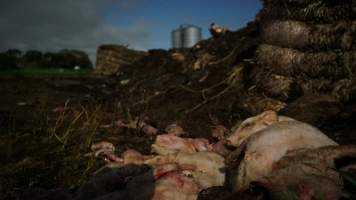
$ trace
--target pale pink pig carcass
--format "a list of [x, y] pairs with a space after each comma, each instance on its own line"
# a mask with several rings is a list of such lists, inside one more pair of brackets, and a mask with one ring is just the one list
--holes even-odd
[[157, 135], [155, 143], [151, 146], [152, 148], [152, 152], [154, 152], [160, 155], [175, 154], [173, 153], [181, 152], [192, 153], [196, 152], [194, 145], [192, 143], [185, 139], [177, 136], [168, 134], [163, 134], [165, 135]]
[[108, 152], [102, 153], [104, 157], [104, 159], [108, 164], [104, 167], [114, 168], [118, 168], [123, 166], [126, 165], [132, 164], [141, 165], [143, 164], [145, 159], [151, 158], [151, 156], [147, 156], [143, 155], [137, 151], [133, 149], [129, 149], [127, 150], [121, 154], [121, 157], [119, 157], [112, 152]]
[[131, 164], [142, 165], [144, 162], [144, 156], [139, 152], [133, 149], [129, 149], [122, 153], [123, 163], [125, 165]]
[[204, 151], [200, 152], [190, 153], [185, 153], [181, 152], [176, 154], [160, 155], [154, 157], [154, 158], [146, 160], [144, 163], [153, 166], [160, 166], [171, 163], [176, 163], [184, 174], [188, 175], [194, 178], [199, 184], [202, 188], [206, 188], [214, 186], [220, 186], [224, 185], [225, 179], [225, 175], [224, 171], [225, 167], [224, 158], [218, 154], [211, 152]]
[[278, 117], [274, 111], [267, 111], [255, 117], [249, 118], [243, 122], [236, 132], [234, 132], [232, 136], [228, 138], [231, 144], [238, 146], [237, 150], [228, 156], [227, 161], [231, 167], [230, 172], [236, 176], [235, 179], [231, 184], [235, 190], [247, 190], [251, 182], [257, 181], [270, 173], [273, 165], [276, 162], [289, 151], [300, 149], [310, 149], [332, 145], [336, 145], [338, 144], [329, 138], [316, 128], [303, 122], [297, 121], [287, 117]]
[[211, 152], [204, 151], [191, 154], [180, 153], [177, 157], [177, 163], [181, 166], [187, 166], [188, 169], [190, 165], [193, 170], [191, 170], [191, 175], [204, 189], [215, 186], [223, 186], [225, 182], [225, 167], [224, 158], [218, 154]]
[[198, 138], [190, 139], [192, 138], [187, 138], [186, 140], [191, 143], [192, 143], [194, 147], [197, 152], [200, 151], [212, 151], [212, 145], [210, 145], [209, 140], [208, 140], [204, 138]]
[[227, 140], [221, 140], [214, 144], [211, 144], [211, 151], [217, 153], [222, 156], [224, 156], [224, 157], [228, 155], [231, 151], [227, 149], [225, 145], [229, 143]]
[[177, 136], [173, 134], [164, 134], [162, 135], [158, 135], [154, 143], [151, 147], [152, 147], [152, 152], [154, 152], [160, 155], [164, 155], [177, 153], [179, 152], [192, 153], [200, 151], [211, 151], [213, 150], [213, 146], [208, 142], [210, 141], [204, 138], [184, 138]]
[[191, 177], [184, 176], [184, 175], [178, 172], [171, 172], [156, 181], [155, 186], [154, 193], [152, 199], [153, 200], [196, 200], [198, 196], [198, 194], [201, 189], [198, 183], [196, 183], [194, 179]]
[[153, 173], [154, 177], [156, 180], [161, 178], [169, 173], [176, 171], [180, 171], [181, 169], [179, 165], [175, 163], [166, 163], [168, 164], [156, 165], [155, 164], [154, 169]]
[[268, 127], [273, 124], [276, 123], [284, 121], [297, 121], [289, 117], [283, 116], [278, 116], [276, 112], [274, 111], [266, 111], [256, 116], [248, 118], [241, 123], [240, 125], [227, 139], [231, 145], [238, 146], [246, 139], [253, 134]]

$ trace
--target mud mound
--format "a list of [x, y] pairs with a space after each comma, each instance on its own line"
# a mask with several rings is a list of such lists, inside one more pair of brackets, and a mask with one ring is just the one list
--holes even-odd
[[[274, 0], [265, 0], [263, 8], [254, 22], [249, 23], [245, 28], [237, 31], [227, 31], [223, 36], [202, 41], [190, 49], [176, 50], [151, 50], [137, 62], [119, 67], [118, 72], [119, 88], [123, 104], [129, 107], [132, 115], [141, 116], [146, 116], [161, 129], [169, 123], [177, 121], [194, 136], [210, 136], [210, 126], [217, 122], [231, 127], [239, 120], [259, 113], [269, 109], [280, 111], [301, 97], [314, 94], [316, 99], [325, 95], [334, 98], [341, 104], [353, 104], [354, 89], [351, 85], [354, 81], [356, 71], [355, 52], [356, 21], [349, 11], [355, 8], [355, 3], [349, 0], [337, 1], [293, 0], [284, 1]], [[325, 111], [326, 118], [332, 115]], [[319, 127], [325, 125], [317, 124], [312, 124]], [[310, 101], [305, 104], [314, 105]], [[317, 119], [311, 123], [318, 123]]]
[[333, 79], [338, 79], [350, 77], [355, 73], [356, 66], [350, 65], [349, 56], [356, 54], [356, 52], [339, 52], [329, 51], [313, 53], [305, 52], [301, 52], [297, 50], [288, 48], [282, 48], [277, 46], [265, 45], [261, 45], [257, 51], [256, 58], [260, 64], [269, 67], [278, 74], [288, 76], [293, 76], [298, 75], [302, 73], [310, 77], [314, 78], [323, 77], [327, 77]]
[[336, 49], [340, 49], [344, 51], [348, 51], [356, 48], [356, 43], [354, 43], [355, 39], [356, 21], [344, 21], [338, 22], [331, 24], [312, 25], [304, 22], [298, 21], [274, 21], [269, 24], [265, 25], [266, 26], [263, 30], [262, 37], [264, 41], [268, 44], [272, 44], [288, 48], [293, 48], [303, 50], [315, 50]]
[[95, 73], [101, 75], [115, 75], [119, 70], [121, 68], [126, 65], [130, 65], [132, 64], [141, 58], [141, 57], [146, 53], [137, 51], [131, 50], [123, 46], [117, 45], [102, 45], [98, 47], [97, 54], [97, 59], [96, 64]]
[[[256, 75], [252, 79], [252, 83], [256, 84], [257, 88], [269, 97], [276, 98], [287, 101], [287, 105], [283, 112], [296, 115], [298, 112], [291, 111], [290, 107], [303, 99], [310, 99], [308, 95], [313, 94], [315, 100], [319, 99], [326, 95], [335, 100], [335, 104], [339, 103], [341, 106], [338, 113], [342, 113], [342, 103], [354, 104], [353, 98], [354, 90], [350, 83], [354, 82], [356, 67], [354, 60], [355, 52], [355, 16], [351, 13], [355, 6], [355, 2], [349, 0], [337, 1], [291, 0], [284, 1], [274, 0], [264, 0], [264, 7], [259, 14], [257, 18], [261, 25], [261, 35], [262, 41], [257, 49], [255, 58], [258, 67], [254, 70]], [[281, 98], [281, 93], [288, 94], [287, 90], [276, 90], [277, 86], [275, 84], [272, 91], [271, 86], [274, 80], [270, 77], [281, 76], [286, 80], [294, 80], [295, 88], [300, 88], [299, 92], [293, 92], [294, 96], [291, 98]], [[318, 111], [311, 109], [315, 107], [313, 101], [308, 100], [302, 103], [310, 107], [311, 113], [322, 113], [317, 115], [321, 122], [323, 117], [335, 115], [322, 108]], [[304, 119], [317, 126], [324, 126], [317, 120]], [[288, 86], [288, 81], [278, 87]], [[292, 101], [301, 96], [296, 102]]]
[[329, 23], [346, 20], [355, 20], [356, 18], [353, 14], [356, 8], [355, 4], [352, 0], [334, 1], [312, 1], [314, 2], [300, 4], [295, 2], [293, 3], [289, 3], [286, 1], [272, 1], [265, 1], [265, 5], [261, 12], [258, 14], [258, 18], [265, 20], [290, 20], [305, 21], [323, 23]]

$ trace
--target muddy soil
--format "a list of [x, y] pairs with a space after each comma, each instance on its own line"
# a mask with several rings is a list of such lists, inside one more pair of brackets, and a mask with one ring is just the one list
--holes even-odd
[[14, 78], [0, 79], [1, 84], [0, 91], [0, 156], [2, 165], [0, 167], [0, 199], [15, 199], [27, 191], [45, 190], [62, 187], [67, 188], [75, 188], [79, 185], [91, 174], [103, 164], [84, 155], [90, 151], [89, 147], [91, 143], [101, 140], [109, 140], [117, 145], [117, 151], [120, 152], [128, 148], [135, 148], [147, 153], [150, 148], [151, 139], [142, 137], [141, 133], [115, 128], [115, 122], [123, 112], [123, 108], [120, 104], [115, 85], [118, 83], [109, 79], [85, 78], [54, 78]]
[[[163, 130], [169, 123], [177, 123], [183, 126], [192, 137], [202, 137], [210, 138], [212, 128], [217, 125], [223, 125], [231, 129], [237, 122], [252, 114], [235, 105], [249, 97], [246, 93], [240, 93], [239, 87], [232, 87], [219, 97], [205, 103], [200, 92], [192, 91], [181, 76], [176, 76], [168, 82], [163, 82], [166, 77], [175, 75], [164, 72], [160, 74], [156, 71], [154, 75], [160, 77], [161, 82], [145, 80], [146, 87], [132, 90], [133, 84], [129, 87], [121, 84], [120, 79], [114, 78], [10, 78], [0, 79], [0, 155], [1, 159], [0, 180], [0, 199], [14, 199], [24, 194], [28, 191], [38, 191], [56, 188], [70, 188], [74, 190], [81, 184], [96, 170], [104, 163], [85, 156], [89, 151], [90, 144], [102, 140], [107, 140], [115, 144], [119, 153], [129, 148], [134, 148], [144, 153], [148, 153], [153, 139], [136, 130], [118, 129], [114, 123], [119, 119], [132, 119], [137, 116], [145, 118], [147, 122]], [[356, 144], [356, 139], [354, 134], [355, 127], [352, 122], [355, 118], [352, 109], [343, 109], [337, 111], [336, 117], [323, 120], [322, 129], [333, 138], [344, 144]], [[304, 115], [298, 115], [305, 117], [310, 109], [291, 104], [284, 112], [298, 117], [296, 110], [305, 109]], [[223, 85], [213, 89], [214, 94], [218, 94], [229, 86]], [[202, 88], [211, 86], [211, 83], [206, 83]], [[318, 106], [317, 98], [312, 98]], [[341, 114], [348, 115], [345, 120]], [[142, 89], [142, 93], [134, 92]], [[332, 110], [332, 103], [328, 106]], [[313, 114], [318, 113], [314, 109]]]

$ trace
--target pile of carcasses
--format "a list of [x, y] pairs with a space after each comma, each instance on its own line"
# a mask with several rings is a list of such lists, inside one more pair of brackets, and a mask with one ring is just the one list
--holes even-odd
[[[221, 137], [218, 143], [212, 144], [207, 139], [199, 138], [192, 139], [182, 137], [183, 130], [177, 126], [169, 128], [166, 134], [158, 135], [152, 147], [152, 155], [144, 155], [132, 149], [127, 150], [118, 158], [114, 153], [115, 147], [110, 142], [102, 142], [92, 145], [93, 155], [104, 158], [107, 162], [107, 167], [115, 168], [131, 164], [141, 165], [145, 164], [152, 167], [155, 183], [152, 199], [157, 200], [169, 199], [186, 200], [196, 200], [200, 191], [216, 186], [225, 186], [235, 192], [242, 192], [250, 189], [252, 185], [262, 187], [268, 190], [268, 195], [274, 199], [286, 199], [290, 198], [305, 199], [319, 198], [324, 199], [338, 199], [342, 196], [343, 181], [339, 173], [356, 170], [356, 166], [347, 161], [355, 161], [356, 155], [356, 146], [341, 146], [317, 129], [305, 123], [283, 116], [279, 116], [273, 111], [266, 111], [258, 115], [247, 119], [229, 136], [225, 138]], [[225, 146], [234, 146], [236, 150], [228, 150]], [[143, 122], [139, 127], [149, 126]], [[155, 130], [150, 127], [146, 130]], [[125, 126], [121, 121], [120, 125]], [[130, 128], [137, 128], [137, 125]], [[126, 127], [130, 127], [127, 123]]]

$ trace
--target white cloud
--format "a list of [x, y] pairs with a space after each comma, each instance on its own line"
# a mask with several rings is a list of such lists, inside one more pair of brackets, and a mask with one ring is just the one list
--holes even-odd
[[[0, 24], [1, 28], [0, 35], [0, 50], [6, 50], [12, 48], [18, 48], [23, 50], [32, 49], [36, 49], [44, 51], [55, 51], [66, 48], [73, 49], [80, 49], [89, 53], [92, 59], [95, 55], [97, 46], [104, 43], [127, 44], [134, 48], [145, 48], [145, 44], [149, 36], [147, 24], [144, 22], [137, 22], [126, 27], [117, 27], [105, 22], [104, 17], [107, 7], [114, 2], [111, 0], [63, 0], [59, 1], [49, 0], [13, 0], [9, 1], [0, 1]], [[130, 8], [136, 4], [123, 4], [122, 9]]]

